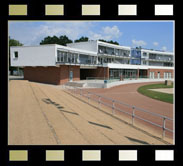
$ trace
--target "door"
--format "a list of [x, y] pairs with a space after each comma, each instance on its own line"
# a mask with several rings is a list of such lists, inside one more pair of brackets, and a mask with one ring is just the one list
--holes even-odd
[[73, 71], [70, 71], [69, 74], [69, 81], [72, 82], [73, 80]]
[[150, 72], [150, 78], [153, 79], [154, 79], [154, 72]]
[[168, 77], [168, 73], [166, 72], [164, 72], [164, 78], [167, 79]]
[[160, 72], [158, 72], [158, 76], [157, 74], [158, 79], [160, 79]]
[[170, 73], [169, 71], [168, 76], [171, 80], [171, 72]]

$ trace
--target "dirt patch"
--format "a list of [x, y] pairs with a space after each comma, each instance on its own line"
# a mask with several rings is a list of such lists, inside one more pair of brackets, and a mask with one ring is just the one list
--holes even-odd
[[160, 88], [156, 89], [148, 89], [150, 90], [158, 92], [166, 93], [170, 94], [174, 94], [174, 88]]

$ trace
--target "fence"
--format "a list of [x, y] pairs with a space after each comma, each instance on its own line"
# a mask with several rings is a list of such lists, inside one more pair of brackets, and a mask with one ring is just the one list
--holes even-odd
[[[86, 98], [88, 101], [89, 104], [91, 100], [96, 102], [97, 104], [98, 102], [98, 108], [100, 108], [102, 104], [105, 106], [110, 107], [112, 110], [112, 114], [115, 114], [116, 111], [118, 111], [127, 115], [131, 117], [131, 122], [133, 126], [135, 118], [139, 120], [143, 121], [157, 127], [162, 128], [162, 138], [164, 139], [166, 135], [165, 136], [166, 131], [167, 131], [173, 134], [174, 131], [171, 129], [166, 127], [166, 121], [173, 122], [173, 119], [170, 118], [156, 113], [150, 112], [146, 110], [139, 108], [135, 106], [124, 103], [120, 101], [114, 100], [110, 98], [105, 97], [94, 93], [87, 90], [76, 87], [70, 87], [65, 86], [65, 89], [76, 95], [79, 95]], [[155, 117], [161, 119], [162, 119], [162, 125], [159, 124], [151, 121], [151, 117]], [[139, 113], [144, 114], [150, 116], [148, 120], [147, 116], [146, 119], [139, 115], [141, 114]], [[170, 125], [168, 126], [172, 126], [174, 125]]]
[[139, 77], [135, 76], [128, 76], [114, 77], [107, 78], [103, 77], [86, 77], [86, 80], [107, 80], [109, 82], [118, 81], [123, 80], [138, 79], [173, 79], [173, 77], [158, 76], [142, 76], [140, 75]]

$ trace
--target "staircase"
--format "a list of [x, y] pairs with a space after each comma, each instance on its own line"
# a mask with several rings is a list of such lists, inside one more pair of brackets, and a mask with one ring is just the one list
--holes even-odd
[[67, 86], [78, 87], [84, 87], [84, 86], [86, 83], [72, 82], [67, 82], [67, 83], [63, 85]]

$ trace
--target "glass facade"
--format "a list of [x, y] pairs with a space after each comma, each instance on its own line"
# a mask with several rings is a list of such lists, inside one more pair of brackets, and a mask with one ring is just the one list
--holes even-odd
[[130, 55], [130, 51], [121, 49], [112, 48], [104, 46], [100, 46], [99, 44], [98, 49], [98, 53], [102, 55], [103, 54], [110, 55], [108, 56], [112, 55], [125, 57], [129, 57]]
[[57, 62], [62, 63], [72, 63], [87, 64], [97, 64], [97, 58], [96, 56], [92, 56], [81, 54], [74, 53], [62, 51], [58, 50], [57, 53]]
[[141, 51], [137, 49], [131, 49], [131, 58], [130, 62], [131, 64], [140, 65], [141, 63]]
[[72, 63], [94, 65], [101, 65], [105, 63], [127, 64], [138, 65], [160, 66], [165, 66], [172, 67], [173, 65], [173, 56], [171, 55], [161, 54], [157, 54], [136, 48], [132, 48], [131, 51], [120, 49], [103, 46], [99, 45], [98, 48], [98, 54], [99, 55], [95, 56], [84, 54], [80, 54], [68, 51], [65, 51], [57, 50], [57, 62], [60, 63]]
[[110, 69], [109, 74], [110, 79], [119, 79], [121, 77], [124, 79], [128, 79], [137, 78], [137, 73], [138, 73], [137, 69]]

